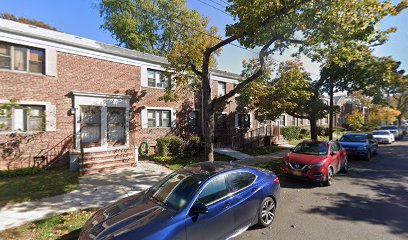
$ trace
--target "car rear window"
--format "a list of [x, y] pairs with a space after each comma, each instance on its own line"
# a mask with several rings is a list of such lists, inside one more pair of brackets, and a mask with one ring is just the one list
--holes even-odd
[[236, 172], [228, 175], [227, 178], [230, 187], [230, 191], [232, 192], [235, 192], [247, 187], [253, 183], [256, 178], [256, 175], [253, 174], [248, 172]]
[[366, 142], [367, 140], [367, 135], [345, 135], [341, 137], [340, 142]]
[[327, 143], [312, 143], [304, 142], [299, 144], [294, 148], [293, 152], [296, 153], [300, 154], [317, 155], [326, 155], [328, 152], [328, 147]]

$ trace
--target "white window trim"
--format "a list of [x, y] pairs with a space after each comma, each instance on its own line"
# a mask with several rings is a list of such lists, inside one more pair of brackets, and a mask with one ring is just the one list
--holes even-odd
[[[217, 91], [218, 89], [217, 93], [217, 97], [219, 97], [224, 96], [227, 92], [227, 84], [226, 82], [218, 81], [217, 82]], [[223, 85], [224, 87], [224, 92], [220, 93], [220, 85]]]
[[[176, 114], [177, 113], [176, 109], [172, 108], [164, 107], [144, 107], [141, 111], [141, 121], [142, 129], [164, 129], [175, 128], [177, 123]], [[171, 116], [170, 123], [170, 127], [148, 127], [148, 116], [147, 111], [150, 110], [170, 110], [170, 118]]]
[[[23, 105], [40, 106], [44, 107], [45, 116], [45, 132], [51, 132], [55, 131], [57, 130], [56, 121], [56, 106], [51, 104], [50, 102], [36, 101], [17, 101], [16, 104], [19, 105]], [[4, 134], [17, 133], [15, 132], [22, 133], [27, 133], [44, 132], [44, 131], [30, 131], [26, 132], [20, 131], [10, 130], [12, 131], [8, 131], [0, 132], [0, 134]], [[8, 100], [0, 100], [0, 104], [8, 104], [11, 102]]]
[[[72, 92], [73, 96], [74, 105], [75, 113], [75, 146], [76, 150], [80, 150], [80, 106], [96, 106], [101, 107], [101, 126], [102, 130], [101, 141], [101, 147], [85, 148], [84, 149], [85, 152], [101, 151], [111, 149], [116, 149], [127, 148], [130, 146], [129, 139], [129, 122], [130, 118], [129, 114], [130, 108], [130, 102], [131, 96], [125, 95], [116, 94], [100, 93], [78, 92]], [[118, 107], [125, 108], [125, 120], [126, 122], [125, 127], [126, 141], [124, 146], [108, 146], [107, 135], [107, 107]]]

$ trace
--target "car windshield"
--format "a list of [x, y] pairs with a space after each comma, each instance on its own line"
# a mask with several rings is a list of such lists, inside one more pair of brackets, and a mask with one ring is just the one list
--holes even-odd
[[171, 174], [165, 178], [160, 181], [149, 189], [147, 193], [148, 197], [155, 201], [170, 207], [176, 210], [180, 210], [189, 202], [208, 176], [203, 174], [193, 174], [190, 172], [184, 171], [178, 171]]
[[376, 135], [389, 135], [389, 133], [387, 132], [374, 132], [371, 134]]
[[326, 155], [328, 152], [328, 145], [325, 143], [312, 143], [304, 142], [299, 144], [294, 148], [293, 152], [295, 153], [313, 155]]
[[365, 135], [345, 135], [341, 137], [340, 142], [366, 142], [367, 140], [367, 136]]

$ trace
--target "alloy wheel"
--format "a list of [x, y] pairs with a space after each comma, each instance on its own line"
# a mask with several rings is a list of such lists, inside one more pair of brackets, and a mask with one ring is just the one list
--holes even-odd
[[268, 225], [273, 221], [275, 214], [275, 204], [273, 200], [271, 199], [267, 199], [263, 204], [261, 212], [261, 219], [263, 223], [263, 224]]

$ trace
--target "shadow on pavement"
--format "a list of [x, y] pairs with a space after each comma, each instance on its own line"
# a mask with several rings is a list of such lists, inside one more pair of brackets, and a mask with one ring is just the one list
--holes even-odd
[[[386, 226], [391, 233], [399, 235], [403, 238], [408, 236], [408, 157], [407, 144], [403, 145], [390, 145], [379, 148], [378, 155], [368, 162], [358, 161], [353, 161], [351, 167], [350, 173], [343, 178], [349, 178], [353, 184], [361, 186], [364, 189], [368, 189], [371, 194], [356, 193], [356, 194], [340, 192], [331, 194], [323, 193], [316, 193], [329, 198], [331, 202], [330, 206], [320, 206], [304, 211], [309, 214], [319, 214], [327, 216], [337, 220], [354, 221], [359, 221]], [[404, 143], [408, 140], [402, 140]]]

